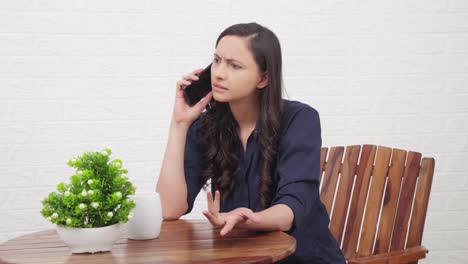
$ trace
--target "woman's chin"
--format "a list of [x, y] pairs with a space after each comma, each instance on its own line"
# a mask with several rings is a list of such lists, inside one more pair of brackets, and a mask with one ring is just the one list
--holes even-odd
[[225, 97], [227, 96], [222, 96], [218, 95], [215, 93], [213, 93], [213, 99], [218, 102], [224, 102], [222, 103], [229, 102], [229, 98]]

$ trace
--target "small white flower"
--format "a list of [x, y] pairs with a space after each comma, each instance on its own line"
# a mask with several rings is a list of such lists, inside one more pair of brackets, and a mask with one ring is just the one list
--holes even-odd
[[85, 190], [83, 190], [81, 194], [83, 196], [87, 196], [87, 191]]
[[120, 198], [122, 197], [122, 193], [120, 192], [116, 192], [117, 197]]
[[66, 224], [69, 225], [72, 223], [72, 220], [69, 218], [66, 219]]
[[70, 194], [70, 192], [69, 191], [65, 191], [64, 194], [64, 196], [69, 196]]
[[84, 209], [86, 208], [86, 205], [82, 203], [80, 203], [79, 206], [79, 208], [83, 210]]
[[113, 212], [109, 211], [107, 214], [107, 216], [111, 218], [112, 216], [113, 218]]
[[97, 202], [93, 202], [92, 201], [91, 206], [96, 209], [99, 207], [99, 203]]
[[128, 215], [128, 219], [134, 218], [133, 217], [133, 212], [130, 212]]
[[117, 161], [115, 161], [114, 164], [117, 168], [120, 168], [122, 166], [121, 162]]
[[93, 183], [93, 180], [91, 179], [86, 182], [90, 185]]
[[88, 190], [87, 194], [89, 195], [93, 195], [94, 191], [93, 193], [93, 190]]
[[77, 160], [73, 158], [73, 159], [68, 160], [68, 162], [72, 163], [73, 165], [76, 161]]
[[80, 170], [78, 170], [77, 173], [78, 175], [82, 175], [84, 173]]
[[109, 154], [106, 150], [102, 150], [104, 151], [101, 151], [101, 154], [105, 156], [108, 156]]
[[121, 208], [121, 204], [118, 204], [115, 210], [117, 210]]
[[53, 213], [52, 216], [52, 218], [58, 218], [58, 214], [57, 213]]
[[47, 217], [47, 220], [50, 221], [53, 219], [51, 217]]

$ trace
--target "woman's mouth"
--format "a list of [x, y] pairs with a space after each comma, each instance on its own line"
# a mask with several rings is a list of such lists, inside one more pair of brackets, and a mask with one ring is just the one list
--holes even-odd
[[215, 90], [222, 91], [229, 90], [223, 86], [220, 85], [216, 83], [213, 83], [212, 85], [212, 89]]

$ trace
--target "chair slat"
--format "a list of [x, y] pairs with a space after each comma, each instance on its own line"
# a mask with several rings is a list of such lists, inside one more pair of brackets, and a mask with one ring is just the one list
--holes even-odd
[[334, 204], [333, 214], [330, 225], [330, 230], [339, 243], [341, 242], [344, 230], [345, 222], [353, 184], [356, 173], [357, 164], [361, 148], [360, 144], [355, 146], [348, 146], [346, 150], [344, 161], [342, 165], [341, 171], [341, 175], [339, 184], [335, 200], [335, 206]]
[[377, 151], [377, 155], [372, 176], [372, 182], [370, 187], [364, 221], [361, 233], [360, 244], [358, 252], [358, 256], [368, 256], [372, 254], [377, 225], [377, 221], [378, 221], [385, 183], [389, 166], [392, 149], [387, 147], [379, 146]]
[[425, 219], [426, 217], [428, 202], [432, 184], [433, 173], [434, 173], [435, 162], [433, 158], [424, 158], [422, 161], [417, 186], [414, 205], [413, 208], [410, 227], [407, 244], [407, 248], [416, 246], [421, 245]]
[[342, 157], [343, 157], [344, 147], [332, 147], [330, 150], [328, 160], [325, 166], [325, 173], [322, 180], [321, 195], [321, 199], [326, 208], [328, 213], [331, 215], [331, 211], [337, 183], [338, 175], [340, 169]]
[[323, 147], [322, 149], [321, 147], [321, 151], [320, 166], [320, 180], [322, 183], [322, 178], [324, 166], [325, 165], [326, 157], [328, 152], [328, 148]]
[[349, 259], [355, 257], [357, 250], [357, 246], [360, 230], [364, 208], [367, 196], [370, 178], [372, 172], [374, 159], [376, 151], [376, 145], [364, 145], [362, 149], [361, 155], [357, 171], [356, 179], [350, 207], [349, 211], [347, 224], [345, 229], [343, 241], [342, 250], [348, 260]]
[[414, 195], [415, 190], [415, 186], [419, 172], [421, 159], [421, 153], [413, 152], [412, 151], [408, 153], [404, 175], [403, 182], [400, 194], [394, 228], [393, 229], [391, 245], [390, 250], [397, 250], [404, 249], [408, 227], [408, 221], [410, 216], [412, 203]]
[[398, 200], [400, 193], [400, 188], [405, 166], [405, 162], [407, 154], [405, 150], [394, 149], [392, 156], [391, 163], [387, 179], [387, 184], [384, 196], [383, 206], [377, 235], [374, 250], [374, 254], [385, 253], [389, 251], [389, 248], [395, 216]]

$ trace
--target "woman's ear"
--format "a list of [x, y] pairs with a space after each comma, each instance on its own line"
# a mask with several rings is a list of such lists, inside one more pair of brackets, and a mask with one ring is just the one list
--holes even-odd
[[260, 80], [257, 85], [257, 89], [261, 89], [265, 88], [268, 84], [268, 74], [269, 73], [265, 72], [261, 74], [261, 76]]

